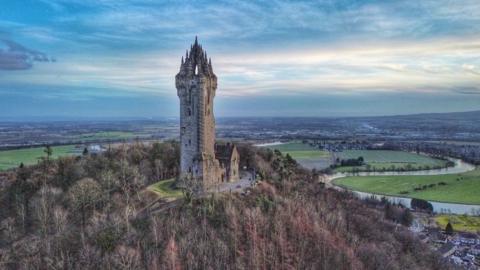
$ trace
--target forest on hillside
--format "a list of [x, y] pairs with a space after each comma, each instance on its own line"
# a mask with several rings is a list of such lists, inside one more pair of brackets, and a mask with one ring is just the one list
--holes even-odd
[[259, 175], [260, 183], [244, 193], [220, 193], [199, 197], [185, 196], [159, 211], [150, 212], [147, 206], [157, 199], [157, 195], [147, 190], [147, 186], [159, 180], [175, 177], [178, 171], [179, 147], [175, 142], [147, 144], [138, 143], [112, 148], [99, 155], [86, 154], [78, 157], [64, 157], [54, 160], [49, 158], [48, 151], [45, 158], [35, 166], [25, 166], [3, 173], [0, 194], [0, 269], [449, 269], [436, 253], [418, 240], [404, 225], [405, 210], [391, 206], [385, 211], [377, 205], [358, 200], [352, 194], [328, 189], [318, 182], [315, 173], [301, 168], [293, 159], [276, 151], [256, 148], [245, 144], [238, 145], [242, 166], [254, 167]]

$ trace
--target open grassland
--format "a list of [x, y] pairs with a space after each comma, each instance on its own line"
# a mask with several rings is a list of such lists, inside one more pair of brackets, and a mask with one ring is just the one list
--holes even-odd
[[480, 217], [476, 216], [458, 215], [439, 215], [435, 217], [435, 221], [440, 228], [444, 229], [449, 221], [453, 227], [454, 231], [474, 232], [472, 233], [480, 232]]
[[[11, 150], [0, 151], [0, 170], [4, 170], [12, 168], [19, 166], [22, 162], [26, 165], [36, 164], [39, 159], [40, 158], [45, 156], [44, 147], [34, 147], [36, 148], [31, 148]], [[53, 159], [61, 156], [71, 155], [75, 154], [75, 145], [67, 145], [65, 146], [56, 146], [52, 147], [53, 153]]]
[[446, 165], [446, 161], [412, 153], [400, 151], [382, 150], [346, 150], [337, 154], [338, 159], [356, 159], [359, 157], [363, 157], [366, 165], [360, 166], [345, 166], [336, 168], [336, 171], [341, 172], [351, 172], [352, 170], [367, 171], [384, 171], [407, 170], [417, 170], [428, 169], [438, 167], [443, 167]]
[[175, 179], [171, 179], [163, 180], [149, 186], [147, 189], [153, 192], [154, 192], [161, 197], [168, 200], [175, 199], [179, 198], [183, 196], [182, 190], [180, 189], [175, 188], [174, 185]]
[[269, 146], [269, 148], [278, 150], [285, 154], [289, 154], [293, 158], [297, 160], [306, 159], [325, 158], [329, 157], [329, 152], [325, 151], [318, 150], [317, 148], [313, 147], [308, 144], [304, 144], [300, 142], [290, 142], [288, 143], [279, 145], [275, 145]]
[[416, 198], [434, 201], [470, 204], [480, 204], [480, 168], [475, 170], [460, 174], [433, 175], [423, 176], [356, 176], [341, 178], [334, 180], [334, 184], [353, 190], [378, 194], [399, 196]]

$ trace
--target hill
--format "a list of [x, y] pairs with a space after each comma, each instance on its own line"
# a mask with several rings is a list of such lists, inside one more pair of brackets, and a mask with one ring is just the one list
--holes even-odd
[[[138, 144], [108, 150], [105, 154], [79, 157], [62, 157], [56, 161], [46, 160], [36, 165], [5, 173], [1, 192], [0, 227], [0, 265], [2, 269], [402, 269], [448, 269], [436, 254], [412, 235], [407, 228], [387, 218], [379, 207], [356, 199], [350, 194], [324, 188], [313, 174], [300, 168], [295, 161], [269, 149], [259, 149], [246, 145], [240, 145], [241, 166], [255, 167], [261, 182], [243, 194], [225, 193], [194, 197], [187, 193], [179, 199], [171, 202], [165, 201], [146, 187], [159, 180], [175, 177], [178, 167], [178, 145], [172, 142], [149, 145]], [[397, 212], [404, 216], [405, 211], [399, 208]]]

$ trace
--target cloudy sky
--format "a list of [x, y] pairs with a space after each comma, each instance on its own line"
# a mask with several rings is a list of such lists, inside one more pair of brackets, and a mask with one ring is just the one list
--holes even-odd
[[199, 1], [115, 0], [16, 0], [2, 2], [0, 13], [0, 117], [144, 117], [175, 116], [179, 112], [174, 77], [178, 70], [181, 57], [197, 35], [212, 60], [214, 71], [219, 78], [216, 105], [216, 116], [335, 116], [380, 115], [480, 110], [480, 0], [369, 1], [347, 0], [289, 1], [285, 0], [253, 1]]

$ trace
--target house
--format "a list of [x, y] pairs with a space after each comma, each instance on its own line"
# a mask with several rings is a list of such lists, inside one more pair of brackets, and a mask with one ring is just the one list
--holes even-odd
[[463, 263], [461, 262], [463, 262], [461, 258], [457, 256], [451, 256], [450, 258], [452, 262], [456, 265], [459, 265]]
[[424, 243], [427, 243], [429, 239], [429, 237], [423, 234], [420, 234], [419, 237], [420, 241]]
[[461, 244], [466, 245], [475, 245], [477, 242], [477, 237], [475, 234], [471, 233], [459, 233], [458, 240], [459, 240]]
[[474, 264], [473, 263], [475, 259], [475, 256], [471, 254], [467, 254], [461, 259], [465, 262]]
[[479, 244], [475, 246], [471, 249], [472, 254], [477, 255], [475, 256], [480, 256], [480, 244]]
[[444, 259], [450, 256], [456, 251], [456, 247], [453, 243], [449, 242], [439, 248], [438, 250]]
[[445, 244], [447, 243], [448, 237], [446, 235], [439, 233], [435, 235], [437, 236], [435, 237], [437, 237], [435, 241], [436, 243]]
[[93, 154], [97, 154], [105, 151], [105, 149], [101, 146], [97, 144], [93, 145], [89, 145], [88, 148], [87, 147], [89, 153]]

